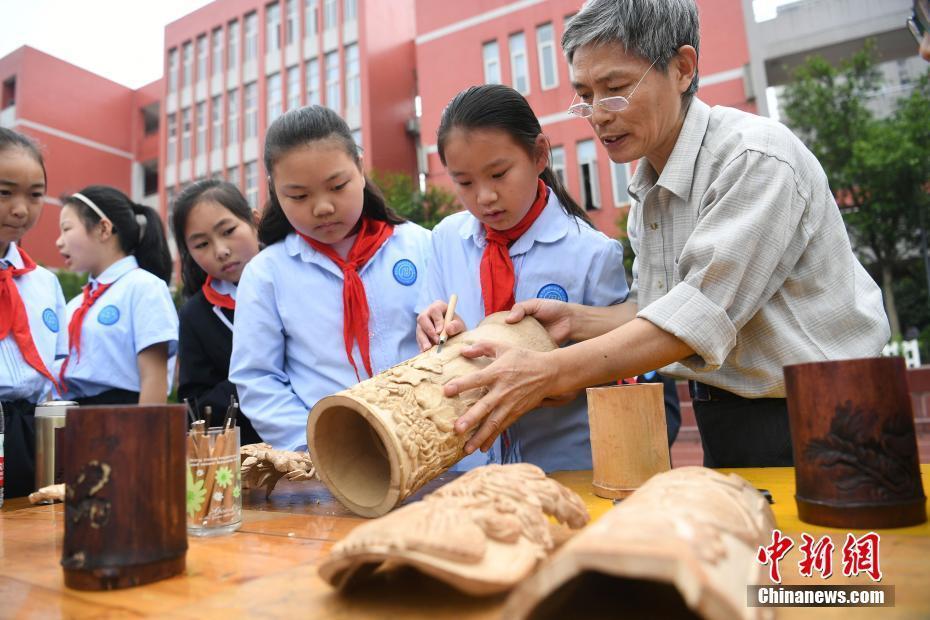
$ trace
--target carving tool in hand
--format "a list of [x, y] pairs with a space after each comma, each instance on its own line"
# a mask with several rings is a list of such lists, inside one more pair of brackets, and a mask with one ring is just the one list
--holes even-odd
[[455, 309], [457, 301], [457, 294], [452, 293], [450, 297], [444, 319], [443, 328], [440, 334], [439, 339], [438, 347], [436, 351], [437, 353], [441, 353], [443, 346], [448, 338], [447, 331], [447, 327], [454, 318], [455, 314]]

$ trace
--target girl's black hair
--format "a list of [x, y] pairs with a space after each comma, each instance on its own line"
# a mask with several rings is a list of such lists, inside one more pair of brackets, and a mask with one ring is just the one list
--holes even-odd
[[[140, 267], [157, 276], [169, 284], [172, 271], [172, 262], [161, 218], [156, 210], [133, 202], [119, 190], [108, 186], [93, 185], [83, 189], [79, 192], [96, 205], [112, 223], [114, 232], [117, 236], [122, 250], [125, 254], [135, 256]], [[61, 203], [75, 209], [88, 232], [101, 221], [99, 215], [79, 199], [72, 196], [64, 196]], [[141, 216], [144, 225], [136, 217]]]
[[[275, 164], [281, 156], [293, 149], [320, 140], [332, 139], [340, 142], [349, 156], [356, 164], [360, 165], [359, 148], [355, 143], [347, 124], [337, 113], [323, 106], [313, 105], [290, 110], [275, 120], [267, 130], [264, 149], [264, 166], [269, 175], [269, 199], [264, 208], [258, 231], [260, 241], [267, 245], [280, 241], [295, 230], [286, 217], [275, 194], [270, 177]], [[396, 225], [407, 221], [388, 206], [379, 187], [366, 174], [362, 215], [374, 220], [384, 221]]]
[[[528, 102], [519, 92], [507, 86], [498, 84], [490, 84], [471, 87], [458, 93], [444, 109], [437, 132], [437, 148], [442, 165], [446, 164], [444, 148], [450, 133], [457, 128], [465, 130], [496, 129], [506, 132], [534, 160], [537, 154], [537, 137], [543, 133], [540, 124]], [[574, 200], [552, 169], [548, 165], [539, 176], [554, 192], [566, 213], [593, 225], [585, 210]]]
[[186, 226], [189, 215], [195, 206], [205, 201], [215, 202], [227, 209], [231, 214], [254, 228], [253, 212], [245, 198], [237, 187], [231, 183], [214, 179], [207, 179], [190, 184], [176, 199], [172, 207], [173, 219], [172, 226], [180, 258], [183, 294], [188, 297], [197, 293], [206, 282], [207, 274], [192, 257], [186, 242]]
[[18, 148], [27, 152], [42, 168], [45, 181], [47, 186], [47, 174], [42, 154], [36, 143], [29, 137], [7, 128], [0, 127], [0, 152], [13, 148]]

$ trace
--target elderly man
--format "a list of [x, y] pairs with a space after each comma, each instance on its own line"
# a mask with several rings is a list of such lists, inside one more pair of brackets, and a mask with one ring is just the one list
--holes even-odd
[[446, 384], [447, 396], [482, 385], [490, 391], [456, 422], [456, 432], [465, 433], [480, 425], [465, 450], [487, 449], [500, 431], [547, 398], [661, 368], [663, 373], [689, 381], [707, 467], [790, 466], [792, 455], [782, 368], [791, 363], [878, 355], [890, 335], [879, 289], [853, 255], [844, 225], [820, 163], [788, 129], [776, 122], [734, 109], [709, 106], [697, 98], [699, 26], [695, 0], [590, 0], [567, 26], [561, 44], [572, 69], [576, 100], [569, 112], [587, 119], [613, 162], [639, 161], [629, 189], [633, 200], [628, 235], [636, 255], [630, 302], [607, 308], [594, 308], [545, 300], [517, 303], [508, 320], [515, 321], [530, 313], [542, 322], [557, 341], [577, 343], [545, 354], [514, 350], [492, 343], [478, 343], [464, 354], [497, 358], [486, 369]]

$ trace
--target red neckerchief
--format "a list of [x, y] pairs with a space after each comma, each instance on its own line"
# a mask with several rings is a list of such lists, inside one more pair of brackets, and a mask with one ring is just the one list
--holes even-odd
[[365, 288], [358, 273], [393, 233], [393, 225], [386, 222], [363, 217], [360, 229], [346, 259], [342, 259], [332, 246], [315, 240], [299, 232], [297, 234], [306, 241], [316, 250], [333, 261], [343, 272], [344, 281], [343, 292], [344, 313], [343, 320], [343, 328], [346, 353], [358, 379], [361, 380], [352, 354], [353, 340], [358, 344], [365, 368], [369, 376], [373, 375], [370, 362], [368, 326], [369, 320], [369, 308]]
[[95, 290], [91, 293], [91, 284], [87, 283], [83, 288], [83, 299], [81, 304], [77, 311], [73, 314], [68, 326], [69, 344], [69, 354], [62, 365], [59, 377], [63, 384], [67, 367], [69, 363], [71, 355], [70, 351], [73, 349], [79, 361], [82, 327], [83, 322], [87, 313], [96, 301], [112, 284], [99, 284]]
[[514, 293], [515, 283], [515, 274], [512, 260], [509, 254], [509, 246], [526, 232], [538, 218], [547, 204], [548, 194], [546, 184], [539, 178], [536, 198], [529, 210], [517, 225], [504, 231], [497, 231], [485, 225], [487, 243], [483, 253], [480, 265], [480, 279], [482, 294], [486, 316], [499, 311], [510, 310], [515, 303]]
[[59, 383], [45, 365], [35, 345], [30, 328], [25, 305], [13, 279], [37, 269], [36, 264], [23, 249], [17, 248], [23, 262], [23, 268], [10, 267], [5, 269], [0, 269], [0, 340], [11, 334], [27, 364], [51, 381], [56, 390], [61, 393], [61, 387]]
[[205, 283], [202, 287], [202, 291], [208, 302], [215, 306], [232, 310], [235, 310], [236, 304], [235, 300], [229, 294], [221, 294], [212, 287], [213, 277], [208, 275]]

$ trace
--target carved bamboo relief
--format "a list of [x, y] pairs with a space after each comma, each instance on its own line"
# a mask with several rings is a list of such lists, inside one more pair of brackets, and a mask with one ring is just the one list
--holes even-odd
[[472, 390], [451, 398], [443, 396], [442, 388], [446, 382], [484, 367], [490, 363], [488, 359], [469, 360], [458, 355], [462, 348], [478, 341], [504, 342], [537, 351], [551, 351], [555, 345], [542, 326], [531, 316], [514, 325], [505, 324], [503, 312], [490, 315], [474, 329], [450, 339], [439, 354], [434, 348], [341, 392], [320, 400], [310, 413], [307, 429], [309, 450], [319, 478], [344, 505], [361, 516], [374, 517], [383, 515], [462, 458], [466, 438], [453, 432], [453, 422], [483, 395], [484, 391]]

